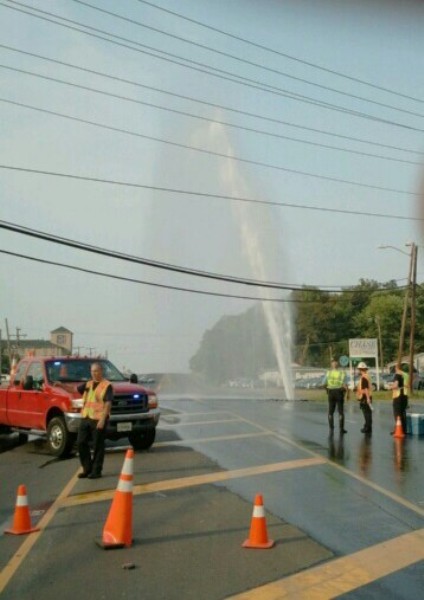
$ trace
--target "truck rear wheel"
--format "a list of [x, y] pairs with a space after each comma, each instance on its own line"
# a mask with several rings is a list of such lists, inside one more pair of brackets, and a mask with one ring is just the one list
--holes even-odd
[[154, 427], [153, 429], [149, 429], [143, 432], [135, 433], [130, 433], [128, 437], [131, 444], [135, 450], [146, 450], [150, 448], [154, 442], [156, 433], [156, 429]]
[[67, 429], [63, 417], [57, 416], [59, 417], [53, 417], [49, 422], [47, 430], [47, 443], [50, 454], [59, 457], [65, 457], [69, 455], [75, 442], [75, 435], [70, 433]]

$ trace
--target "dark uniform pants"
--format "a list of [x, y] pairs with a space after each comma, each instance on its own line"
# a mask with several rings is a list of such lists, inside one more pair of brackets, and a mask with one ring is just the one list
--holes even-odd
[[395, 424], [398, 416], [400, 417], [403, 431], [406, 435], [406, 409], [408, 401], [408, 397], [402, 394], [397, 398], [393, 399], [393, 413], [395, 421]]
[[329, 415], [334, 415], [335, 410], [337, 405], [337, 409], [340, 416], [343, 416], [344, 412], [344, 388], [338, 388], [336, 389], [328, 389], [328, 395], [329, 409], [328, 411]]
[[366, 433], [371, 433], [372, 431], [372, 411], [366, 399], [362, 399], [360, 402], [360, 407], [363, 413], [364, 419], [365, 421], [363, 431]]
[[343, 429], [344, 427], [344, 406], [345, 390], [342, 388], [335, 389], [328, 389], [328, 418], [330, 429], [334, 429], [334, 415], [336, 406], [339, 414], [339, 420], [340, 428]]
[[[82, 418], [78, 431], [77, 444], [80, 460], [84, 473], [91, 473], [101, 475], [103, 466], [105, 451], [105, 442], [106, 426], [102, 429], [97, 429], [98, 421], [90, 418]], [[91, 456], [90, 443], [93, 442], [93, 456]]]

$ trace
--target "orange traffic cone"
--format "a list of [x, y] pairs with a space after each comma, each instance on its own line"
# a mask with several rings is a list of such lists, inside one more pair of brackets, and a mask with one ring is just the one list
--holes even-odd
[[126, 454], [123, 466], [107, 520], [104, 527], [102, 540], [97, 543], [105, 549], [112, 549], [132, 546], [132, 509], [133, 487], [133, 467], [134, 449], [128, 449]]
[[401, 420], [399, 416], [398, 416], [396, 421], [395, 430], [393, 436], [395, 438], [403, 438], [405, 437], [405, 433], [403, 431]]
[[266, 549], [274, 546], [274, 541], [268, 539], [267, 529], [266, 525], [265, 512], [263, 504], [263, 498], [261, 494], [257, 494], [255, 498], [249, 538], [241, 545], [245, 548]]
[[17, 535], [27, 534], [33, 532], [39, 531], [39, 528], [34, 528], [31, 526], [31, 522], [28, 504], [26, 486], [20, 484], [18, 488], [12, 529], [5, 530], [5, 533]]

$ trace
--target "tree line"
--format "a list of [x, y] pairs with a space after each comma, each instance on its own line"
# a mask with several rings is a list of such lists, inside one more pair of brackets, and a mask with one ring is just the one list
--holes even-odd
[[[293, 343], [291, 361], [306, 366], [327, 367], [331, 356], [348, 355], [348, 339], [353, 338], [378, 338], [381, 343], [384, 365], [397, 359], [402, 316], [404, 308], [405, 291], [394, 280], [379, 284], [376, 280], [361, 279], [356, 286], [336, 293], [310, 288], [293, 291], [288, 299], [292, 301], [292, 337]], [[257, 304], [239, 315], [224, 316], [210, 329], [205, 331], [198, 349], [190, 361], [191, 370], [218, 384], [223, 384], [235, 378], [258, 378], [266, 371], [277, 370], [277, 364], [261, 305]], [[418, 285], [416, 291], [416, 324], [414, 353], [424, 351], [424, 289]], [[409, 353], [409, 317], [406, 322], [404, 355]]]

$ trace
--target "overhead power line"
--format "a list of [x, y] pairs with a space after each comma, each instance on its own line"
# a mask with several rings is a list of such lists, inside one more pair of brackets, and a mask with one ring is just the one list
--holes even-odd
[[116, 99], [168, 112], [179, 115], [229, 127], [257, 134], [304, 144], [327, 149], [345, 152], [357, 155], [406, 164], [421, 166], [421, 162], [374, 154], [361, 151], [333, 146], [326, 144], [291, 137], [273, 132], [266, 131], [229, 122], [203, 116], [172, 108], [167, 107], [122, 95], [109, 92], [88, 86], [46, 75], [6, 65], [0, 64], [0, 68], [35, 77], [48, 81], [65, 85], [78, 89], [102, 95]]
[[[214, 273], [180, 266], [147, 259], [124, 253], [111, 250], [55, 235], [1, 220], [0, 221], [0, 228], [9, 231], [45, 241], [62, 245], [68, 247], [100, 255], [162, 270], [219, 281], [272, 289], [290, 291], [305, 291], [317, 292], [317, 286], [305, 286], [265, 281], [261, 281]], [[342, 292], [358, 293], [357, 289], [349, 290], [346, 286]], [[340, 293], [341, 289], [326, 289], [327, 294], [328, 292]], [[372, 291], [387, 291], [387, 288], [378, 288]], [[368, 289], [365, 293], [369, 293]]]
[[117, 19], [136, 25], [140, 27], [182, 42], [214, 53], [251, 66], [309, 85], [328, 91], [386, 108], [414, 116], [420, 117], [424, 117], [424, 114], [415, 112], [375, 100], [347, 92], [306, 79], [292, 75], [266, 65], [252, 61], [247, 59], [189, 39], [146, 24], [118, 13], [110, 11], [81, 0], [71, 0], [74, 2]]
[[274, 124], [278, 124], [290, 127], [341, 139], [408, 153], [423, 156], [424, 152], [365, 139], [347, 135], [339, 134], [320, 129], [297, 124], [287, 121], [235, 108], [220, 104], [207, 101], [147, 85], [140, 82], [121, 77], [111, 75], [107, 73], [49, 57], [32, 52], [26, 51], [16, 47], [0, 44], [0, 48], [32, 57], [74, 69], [83, 72], [96, 75], [100, 77], [146, 89], [162, 94], [196, 103], [202, 105], [266, 121]]
[[370, 189], [414, 196], [418, 195], [417, 193], [405, 190], [380, 186], [313, 173], [271, 164], [217, 152], [180, 143], [120, 128], [115, 127], [89, 120], [26, 104], [3, 98], [0, 98], [0, 102], [2, 102], [36, 111], [81, 123], [101, 128], [110, 131], [141, 138], [160, 143], [197, 152], [208, 155], [271, 169], [308, 177]]
[[308, 304], [310, 305], [322, 303], [322, 300], [311, 300], [287, 298], [274, 298], [245, 296], [207, 291], [190, 288], [186, 288], [156, 283], [138, 279], [114, 275], [85, 268], [49, 260], [42, 259], [27, 255], [0, 249], [0, 253], [15, 257], [24, 259], [44, 264], [55, 266], [94, 275], [110, 278], [117, 280], [145, 285], [153, 287], [209, 296], [253, 301], [298, 304]]
[[419, 98], [388, 88], [379, 85], [341, 72], [334, 69], [331, 69], [310, 61], [306, 60], [258, 43], [243, 37], [231, 33], [181, 14], [146, 0], [138, 0], [138, 2], [148, 5], [154, 8], [210, 30], [260, 49], [296, 62], [348, 80], [404, 98], [420, 103], [424, 103], [423, 99]]
[[[12, 0], [8, 0], [8, 5], [0, 1], [0, 5], [10, 9], [50, 23], [100, 39], [109, 43], [115, 44], [153, 57], [162, 60], [238, 84], [279, 96], [346, 114], [413, 131], [423, 132], [424, 129], [386, 119], [316, 99], [300, 94], [288, 91], [266, 83], [255, 80], [208, 65], [170, 53], [112, 33], [61, 16], [50, 12], [46, 11]], [[40, 15], [36, 12], [49, 15], [66, 22], [62, 23]], [[70, 25], [66, 23], [75, 23], [91, 31], [86, 31]], [[118, 42], [109, 38], [104, 37], [93, 31], [124, 41]], [[26, 7], [35, 12], [30, 12], [9, 4]], [[123, 42], [128, 42], [138, 47], [131, 46]], [[162, 56], [148, 51], [159, 52]], [[143, 51], [142, 48], [149, 48]]]
[[206, 291], [191, 288], [187, 288], [162, 284], [126, 277], [106, 273], [49, 260], [38, 258], [31, 256], [0, 249], [0, 253], [36, 262], [60, 267], [74, 270], [92, 275], [100, 276], [122, 281], [146, 285], [153, 287], [210, 296], [239, 299], [244, 300], [267, 302], [290, 303], [295, 301], [291, 299], [276, 299], [236, 295]]
[[187, 190], [150, 185], [138, 183], [85, 176], [67, 173], [27, 168], [9, 165], [0, 164], [0, 169], [4, 169], [32, 174], [58, 177], [103, 184], [106, 184], [157, 191], [167, 193], [178, 194], [190, 196], [203, 197], [210, 199], [220, 199], [272, 206], [283, 208], [288, 208], [317, 211], [322, 212], [347, 214], [352, 216], [366, 216], [378, 218], [413, 221], [423, 222], [424, 218], [384, 213], [378, 213], [341, 209], [323, 207], [254, 199], [243, 197], [209, 193], [199, 191]]

